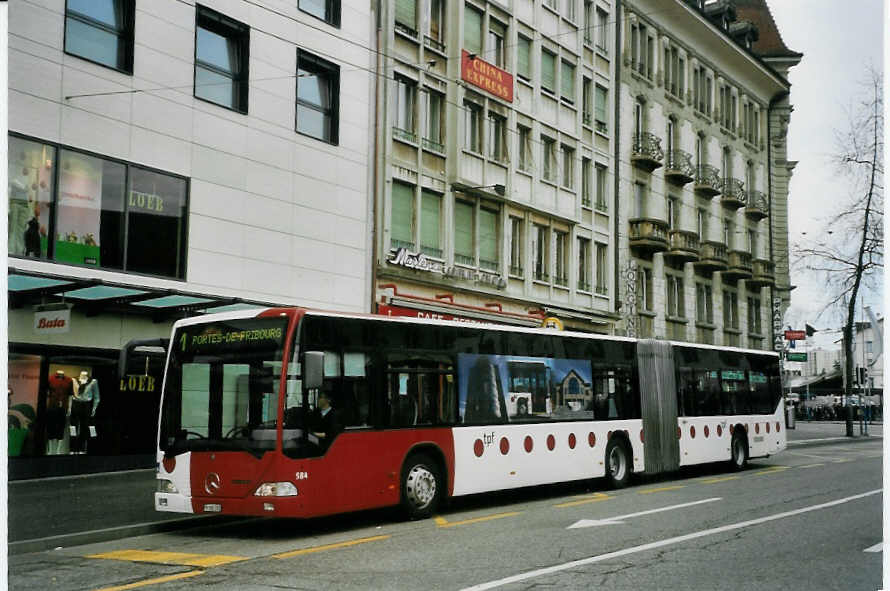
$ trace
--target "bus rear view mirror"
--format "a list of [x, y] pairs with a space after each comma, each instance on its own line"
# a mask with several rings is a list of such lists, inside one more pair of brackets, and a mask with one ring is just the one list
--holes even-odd
[[308, 351], [305, 353], [304, 366], [304, 384], [307, 389], [317, 389], [321, 387], [323, 383], [324, 352], [320, 351]]

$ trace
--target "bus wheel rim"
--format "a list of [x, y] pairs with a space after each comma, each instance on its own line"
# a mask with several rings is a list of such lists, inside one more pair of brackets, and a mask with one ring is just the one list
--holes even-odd
[[609, 458], [609, 465], [610, 473], [614, 478], [619, 480], [623, 477], [624, 467], [624, 460], [623, 455], [617, 446], [611, 450]]
[[741, 439], [737, 439], [735, 443], [735, 463], [740, 466], [744, 463], [744, 448], [743, 443]]
[[436, 484], [435, 475], [424, 466], [419, 465], [413, 467], [409, 473], [406, 482], [406, 489], [408, 498], [412, 505], [418, 508], [423, 508], [430, 504], [436, 493]]

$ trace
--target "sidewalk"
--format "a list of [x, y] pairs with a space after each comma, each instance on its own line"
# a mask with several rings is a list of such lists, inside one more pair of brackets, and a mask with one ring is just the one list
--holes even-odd
[[853, 441], [862, 441], [874, 438], [883, 438], [883, 423], [870, 423], [867, 430], [868, 434], [861, 434], [859, 422], [853, 422], [853, 431], [854, 437], [850, 438], [846, 436], [846, 424], [842, 421], [797, 421], [794, 429], [786, 429], [788, 443], [789, 447], [799, 445], [805, 445], [836, 442], [840, 440]]

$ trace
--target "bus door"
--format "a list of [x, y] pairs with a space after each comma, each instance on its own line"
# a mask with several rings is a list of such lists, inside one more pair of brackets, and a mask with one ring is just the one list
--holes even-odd
[[649, 339], [637, 342], [637, 353], [644, 439], [645, 473], [650, 474], [674, 471], [679, 468], [679, 443], [676, 433], [678, 422], [677, 393], [673, 349], [669, 342]]

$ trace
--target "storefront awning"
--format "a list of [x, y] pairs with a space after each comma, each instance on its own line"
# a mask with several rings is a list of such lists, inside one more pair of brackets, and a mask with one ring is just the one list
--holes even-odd
[[88, 279], [21, 271], [10, 266], [8, 270], [8, 296], [10, 309], [39, 305], [67, 304], [92, 316], [108, 313], [150, 315], [158, 322], [202, 313], [242, 310], [282, 305], [274, 303], [171, 289], [163, 289], [134, 284], [130, 285], [108, 282], [101, 279]]

